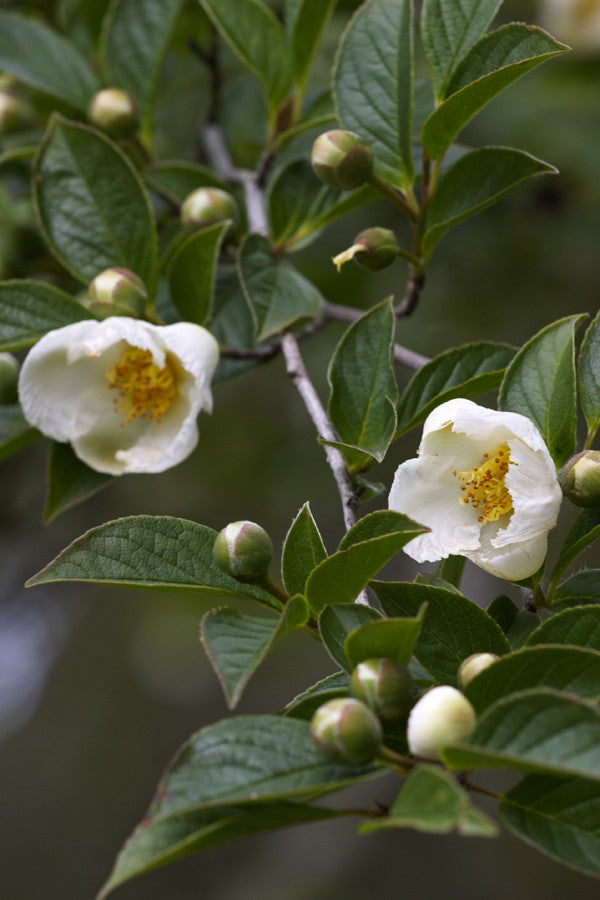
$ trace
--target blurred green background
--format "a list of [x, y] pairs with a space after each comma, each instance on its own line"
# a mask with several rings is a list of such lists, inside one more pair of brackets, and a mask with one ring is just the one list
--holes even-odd
[[[260, 521], [280, 548], [293, 517], [307, 499], [330, 550], [343, 533], [339, 500], [304, 410], [277, 359], [216, 390], [214, 415], [200, 418], [201, 444], [185, 463], [162, 476], [126, 476], [47, 527], [41, 525], [47, 445], [39, 441], [0, 466], [2, 590], [0, 600], [0, 768], [3, 783], [0, 829], [0, 887], [3, 897], [51, 900], [87, 900], [100, 887], [123, 840], [144, 814], [162, 770], [178, 746], [196, 729], [227, 715], [222, 693], [197, 641], [198, 621], [208, 605], [192, 597], [64, 585], [22, 590], [24, 581], [85, 529], [119, 516], [141, 513], [178, 515], [218, 528], [240, 517]], [[520, 344], [550, 321], [573, 312], [597, 312], [600, 275], [600, 47], [549, 63], [505, 92], [464, 132], [464, 143], [515, 145], [556, 164], [561, 175], [536, 180], [446, 236], [434, 256], [422, 301], [411, 319], [400, 323], [398, 341], [428, 356], [471, 340], [490, 339]], [[114, 895], [125, 900], [238, 900], [334, 900], [361, 896], [465, 899], [598, 897], [597, 883], [559, 866], [507, 835], [496, 841], [433, 837], [400, 832], [357, 838], [351, 820], [257, 837], [212, 850], [131, 883]], [[379, 274], [367, 274], [350, 264], [337, 276], [329, 258], [350, 244], [356, 231], [371, 225], [399, 226], [392, 213], [381, 203], [325, 231], [317, 242], [294, 256], [294, 263], [318, 284], [327, 299], [364, 308], [391, 293], [401, 296], [405, 278], [401, 262]], [[191, 3], [166, 64], [157, 121], [170, 127], [162, 133], [161, 156], [193, 152], [195, 123], [206, 105], [206, 74], [185, 47], [184, 30], [203, 27], [197, 10]], [[333, 668], [323, 649], [303, 634], [286, 636], [252, 680], [238, 712], [270, 712]], [[57, 276], [31, 223], [28, 198], [14, 173], [3, 179], [0, 172], [0, 270], [2, 277]], [[325, 367], [342, 329], [333, 325], [303, 345], [308, 367], [323, 398], [326, 394]], [[506, 586], [468, 565], [465, 591], [484, 606]], [[416, 451], [418, 433], [399, 441], [372, 477], [389, 483], [396, 465]], [[328, 31], [314, 86], [326, 75], [346, 10], [359, 4], [343, 2]], [[362, 803], [389, 802], [396, 787], [393, 779], [360, 787]], [[228, 135], [244, 135], [253, 106], [244, 100], [226, 117]], [[539, 4], [508, 1], [501, 18], [537, 21]], [[252, 99], [255, 89], [226, 56], [232, 71], [230, 94]], [[413, 578], [416, 568], [403, 556], [389, 569], [389, 577]], [[251, 142], [234, 146], [240, 158], [252, 160]], [[411, 373], [399, 371], [401, 385]]]

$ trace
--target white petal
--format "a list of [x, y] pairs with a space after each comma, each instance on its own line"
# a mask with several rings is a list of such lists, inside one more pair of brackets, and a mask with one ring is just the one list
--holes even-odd
[[540, 534], [526, 540], [504, 546], [498, 549], [494, 548], [485, 538], [485, 529], [482, 533], [482, 546], [479, 551], [465, 555], [476, 564], [497, 577], [513, 581], [520, 581], [531, 576], [538, 571], [545, 559], [547, 548], [547, 533]]

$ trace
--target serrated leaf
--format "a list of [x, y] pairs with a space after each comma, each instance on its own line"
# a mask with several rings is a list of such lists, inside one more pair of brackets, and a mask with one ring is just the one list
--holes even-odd
[[376, 172], [385, 180], [403, 190], [409, 190], [415, 178], [411, 145], [412, 129], [413, 44], [412, 27], [412, 2], [408, 0], [370, 0], [359, 8], [347, 27], [338, 49], [333, 76], [333, 91], [338, 117], [343, 128], [355, 132], [363, 138], [373, 151]]
[[360, 453], [347, 450], [345, 454], [352, 472], [364, 468], [364, 452], [378, 462], [382, 461], [393, 438], [396, 426], [395, 405], [399, 396], [394, 372], [392, 351], [395, 331], [395, 320], [391, 299], [387, 299], [371, 309], [349, 327], [336, 348], [328, 368], [328, 379], [331, 389], [328, 408], [329, 415], [342, 443], [360, 449]]
[[424, 124], [422, 131], [422, 145], [431, 158], [436, 160], [442, 157], [449, 145], [471, 118], [495, 96], [524, 74], [546, 60], [568, 49], [565, 45], [557, 41], [541, 29], [534, 26], [513, 23], [504, 26], [480, 39], [474, 44], [455, 70], [446, 90], [446, 99], [437, 107]]
[[533, 775], [526, 778], [507, 793], [500, 801], [499, 812], [503, 822], [515, 835], [549, 856], [589, 875], [600, 876], [600, 787], [599, 783], [579, 778], [554, 778], [550, 776]]
[[442, 760], [452, 769], [493, 768], [513, 769], [527, 773], [543, 772], [554, 775], [577, 775], [600, 781], [600, 716], [589, 704], [564, 694], [548, 689], [532, 689], [513, 694], [498, 701], [486, 710], [478, 720], [469, 744], [454, 745], [441, 751]]
[[285, 539], [282, 556], [282, 575], [285, 588], [290, 595], [304, 592], [306, 581], [311, 572], [325, 559], [327, 555], [320, 533], [312, 515], [308, 501], [298, 513]]
[[422, 832], [437, 834], [446, 834], [455, 831], [464, 836], [495, 836], [498, 831], [497, 825], [481, 811], [472, 806], [468, 794], [461, 788], [450, 774], [432, 766], [421, 765], [412, 770], [385, 817], [363, 823], [359, 828], [359, 833], [367, 833], [393, 828], [412, 828]]
[[391, 659], [405, 666], [410, 662], [421, 627], [421, 617], [413, 618], [391, 618], [377, 619], [362, 625], [350, 632], [344, 642], [344, 653], [351, 667], [355, 668], [360, 662], [372, 658], [382, 658]]
[[590, 603], [595, 602], [600, 603], [600, 569], [592, 569], [579, 572], [567, 579], [559, 585], [552, 595], [552, 604], [568, 604], [568, 605]]
[[397, 437], [423, 422], [431, 411], [440, 404], [455, 397], [472, 398], [500, 386], [505, 369], [517, 351], [508, 345], [492, 342], [477, 342], [448, 350], [434, 358], [413, 375], [401, 397], [398, 406], [398, 416]]
[[423, 252], [427, 257], [447, 230], [494, 203], [506, 193], [526, 181], [540, 174], [557, 174], [558, 170], [553, 166], [523, 151], [505, 147], [482, 147], [464, 154], [442, 176], [432, 195], [427, 211], [423, 244]]
[[266, 95], [270, 122], [274, 121], [279, 106], [287, 96], [292, 80], [292, 62], [290, 48], [282, 27], [272, 11], [260, 0], [200, 0], [201, 4], [216, 26], [221, 34], [241, 60], [257, 77]]
[[539, 647], [529, 646], [518, 650], [498, 660], [479, 674], [467, 685], [464, 692], [478, 714], [502, 697], [528, 688], [547, 687], [570, 693], [589, 701], [597, 701], [600, 697], [600, 654], [597, 650], [556, 645]]
[[132, 516], [112, 521], [91, 529], [73, 542], [43, 569], [27, 582], [28, 586], [59, 581], [89, 582], [163, 590], [191, 590], [219, 599], [235, 596], [256, 600], [269, 607], [280, 610], [283, 605], [270, 594], [255, 585], [239, 582], [220, 569], [213, 561], [212, 548], [218, 532], [205, 526], [187, 520], [166, 516]]
[[69, 295], [49, 284], [24, 279], [0, 282], [0, 350], [11, 350], [29, 346], [33, 344], [49, 331], [85, 319], [94, 319], [93, 314]]
[[460, 592], [460, 587], [466, 560], [464, 556], [450, 556], [438, 562], [433, 574], [447, 582]]
[[9, 457], [34, 440], [41, 437], [41, 433], [29, 425], [23, 414], [21, 407], [18, 403], [0, 405], [0, 461]]
[[562, 574], [581, 553], [592, 543], [600, 537], [600, 508], [584, 508], [578, 515], [569, 532], [560, 552], [559, 558], [551, 574], [551, 584], [556, 583]]
[[285, 30], [292, 50], [294, 79], [299, 89], [300, 97], [304, 93], [304, 89], [321, 36], [337, 0], [285, 0], [284, 11]]
[[193, 233], [183, 240], [178, 246], [170, 260], [169, 271], [169, 281], [172, 300], [183, 321], [191, 322], [200, 325], [205, 325], [210, 318], [212, 310], [215, 275], [222, 241], [230, 225], [229, 220]]
[[256, 341], [264, 340], [300, 320], [314, 317], [319, 311], [323, 299], [316, 287], [296, 270], [286, 263], [278, 260], [272, 254], [267, 240], [259, 234], [252, 233], [245, 238], [240, 248], [238, 262], [241, 281], [255, 321]]
[[414, 654], [419, 663], [439, 682], [456, 686], [458, 668], [463, 660], [474, 653], [487, 652], [503, 655], [509, 651], [510, 647], [499, 626], [485, 611], [463, 595], [422, 584], [373, 581], [371, 585], [387, 616], [417, 616], [423, 604], [427, 604], [421, 623], [421, 631], [414, 650]]
[[156, 275], [156, 238], [153, 218], [147, 195], [134, 168], [117, 146], [94, 130], [53, 115], [34, 166], [34, 200], [39, 221], [50, 248], [60, 262], [80, 280], [89, 283], [100, 271], [114, 266], [128, 268], [140, 276], [152, 297]]
[[84, 113], [92, 97], [100, 88], [100, 83], [87, 62], [74, 45], [57, 32], [29, 18], [11, 12], [0, 12], [0, 69], [11, 74], [31, 87], [42, 91]]
[[545, 621], [527, 637], [527, 645], [558, 644], [590, 648], [600, 651], [600, 605], [586, 605], [561, 611]]
[[318, 614], [326, 604], [352, 603], [375, 574], [410, 540], [427, 530], [399, 513], [383, 510], [372, 513], [360, 520], [344, 537], [337, 552], [322, 562], [311, 574], [306, 583], [306, 597], [312, 610]]
[[522, 347], [508, 367], [501, 385], [498, 402], [498, 409], [519, 413], [526, 416], [534, 422], [545, 441], [556, 466], [560, 467], [575, 450], [576, 402], [574, 349], [574, 337], [576, 329], [585, 317], [574, 315], [558, 320], [540, 331]]
[[44, 511], [44, 522], [48, 523], [72, 506], [86, 499], [114, 480], [113, 476], [93, 470], [76, 457], [70, 445], [53, 442], [51, 446], [47, 476], [46, 501]]
[[580, 401], [588, 427], [588, 432], [590, 436], [595, 434], [600, 424], [600, 312], [594, 319], [587, 330], [582, 343], [578, 361], [578, 384]]
[[244, 358], [244, 351], [254, 347], [254, 321], [245, 295], [240, 282], [239, 274], [235, 266], [221, 264], [216, 271], [213, 315], [210, 324], [211, 332], [221, 345], [241, 351], [241, 358], [232, 358], [222, 355], [212, 382], [214, 386], [232, 379], [257, 366], [260, 360], [251, 356]]
[[101, 62], [107, 83], [124, 90], [135, 99], [143, 122], [148, 122], [162, 64], [168, 43], [183, 4], [183, 0], [113, 0], [104, 21], [101, 48]]
[[347, 636], [358, 627], [381, 618], [380, 614], [375, 610], [369, 607], [353, 603], [343, 604], [325, 606], [319, 616], [319, 631], [325, 647], [334, 661], [346, 672], [351, 673], [353, 669], [346, 656], [344, 646]]
[[144, 179], [150, 188], [180, 206], [190, 193], [200, 187], [217, 187], [226, 191], [229, 187], [209, 168], [193, 162], [175, 160], [155, 162], [143, 172]]
[[306, 720], [310, 720], [315, 712], [324, 702], [342, 696], [347, 696], [348, 692], [349, 677], [346, 672], [337, 672], [322, 679], [305, 691], [293, 698], [284, 708], [283, 714]]
[[459, 3], [449, 3], [444, 0], [425, 0], [421, 16], [421, 31], [424, 49], [428, 65], [431, 72], [436, 98], [440, 101], [445, 95], [448, 84], [458, 64], [472, 46], [486, 30], [501, 4], [501, 0], [463, 0]]

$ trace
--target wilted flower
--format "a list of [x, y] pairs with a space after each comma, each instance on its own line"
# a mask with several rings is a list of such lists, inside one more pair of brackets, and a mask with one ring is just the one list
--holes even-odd
[[192, 452], [198, 440], [196, 418], [200, 410], [212, 410], [211, 380], [219, 358], [218, 343], [206, 329], [189, 323], [158, 326], [126, 317], [111, 317], [101, 322], [86, 320], [49, 332], [30, 351], [22, 368], [19, 381], [19, 395], [25, 418], [47, 436], [61, 442], [70, 442], [76, 455], [92, 469], [112, 474], [159, 472], [178, 464]]
[[547, 547], [547, 534], [555, 525], [561, 501], [561, 493], [554, 464], [539, 431], [529, 419], [519, 414], [486, 409], [466, 399], [455, 399], [442, 404], [431, 413], [425, 422], [418, 457], [401, 464], [397, 470], [389, 497], [389, 508], [405, 514], [432, 530], [414, 539], [404, 549], [417, 562], [438, 560], [453, 555], [462, 555], [498, 577], [519, 581], [533, 575], [543, 563]]

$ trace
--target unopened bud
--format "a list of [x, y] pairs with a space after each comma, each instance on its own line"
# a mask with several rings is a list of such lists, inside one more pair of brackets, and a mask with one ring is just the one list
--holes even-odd
[[23, 99], [16, 94], [9, 91], [0, 89], [0, 135], [5, 135], [23, 129], [32, 125], [34, 116], [31, 106]]
[[338, 130], [332, 130], [319, 136], [314, 143], [312, 150], [311, 159], [313, 170], [320, 180], [332, 187], [345, 190], [351, 190], [359, 187], [369, 180], [373, 169], [373, 157], [371, 149], [365, 144], [359, 136], [350, 131]]
[[213, 547], [213, 557], [219, 568], [241, 581], [255, 581], [265, 576], [273, 553], [272, 541], [266, 531], [259, 525], [250, 521], [244, 520], [231, 523], [219, 532]]
[[381, 724], [372, 710], [359, 700], [352, 698], [336, 698], [322, 705], [314, 714], [311, 723], [311, 734], [320, 747], [336, 757], [353, 764], [364, 764], [373, 759], [381, 744], [383, 737]]
[[125, 137], [135, 132], [139, 123], [137, 105], [133, 97], [123, 90], [116, 88], [106, 88], [96, 93], [90, 102], [88, 109], [88, 119], [90, 123], [113, 138]]
[[16, 403], [18, 399], [17, 387], [19, 371], [19, 364], [17, 360], [11, 353], [5, 352], [0, 352], [0, 404], [7, 404]]
[[195, 190], [187, 196], [181, 207], [181, 218], [184, 225], [198, 227], [207, 227], [232, 219], [233, 225], [237, 224], [239, 217], [237, 204], [233, 196], [227, 192], [217, 188], [202, 187]]
[[380, 658], [365, 660], [357, 665], [350, 680], [350, 691], [351, 695], [367, 704], [381, 719], [388, 720], [405, 717], [408, 715], [414, 699], [414, 690], [412, 680], [406, 667], [390, 659]]
[[461, 688], [465, 688], [475, 677], [490, 666], [500, 658], [497, 655], [489, 652], [482, 652], [471, 655], [462, 662], [458, 670], [457, 676], [458, 682]]
[[89, 287], [88, 292], [80, 301], [98, 318], [103, 319], [113, 316], [127, 316], [135, 318], [143, 316], [147, 302], [147, 293], [143, 282], [135, 273], [123, 268], [111, 268], [99, 273], [93, 280]]
[[351, 247], [334, 257], [333, 261], [339, 272], [343, 264], [353, 259], [358, 264], [372, 271], [377, 271], [387, 267], [393, 263], [398, 255], [399, 247], [395, 235], [391, 230], [379, 227], [374, 227], [366, 230], [357, 235]]
[[576, 505], [582, 507], [600, 507], [600, 451], [589, 450], [573, 456], [559, 472], [559, 479], [564, 495]]
[[408, 744], [411, 754], [431, 760], [440, 760], [439, 750], [447, 745], [468, 740], [475, 728], [476, 718], [474, 708], [461, 692], [450, 686], [445, 685], [430, 689], [416, 704], [411, 711], [408, 722], [407, 731]]

